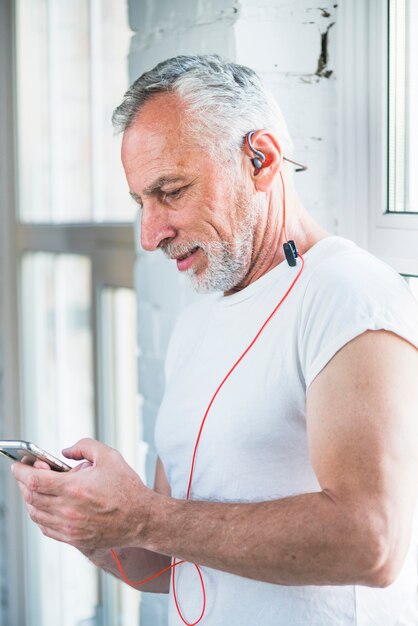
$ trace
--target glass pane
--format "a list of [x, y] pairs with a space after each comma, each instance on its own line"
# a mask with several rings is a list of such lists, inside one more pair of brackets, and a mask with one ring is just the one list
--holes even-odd
[[418, 178], [416, 174], [418, 167], [418, 74], [416, 70], [418, 62], [418, 39], [416, 35], [418, 27], [418, 3], [414, 0], [390, 0], [389, 31], [389, 161], [388, 165], [389, 183], [389, 211], [404, 212], [418, 212]]
[[50, 209], [51, 202], [50, 177], [50, 161], [49, 140], [50, 134], [48, 68], [48, 0], [40, 0], [36, 3], [29, 0], [19, 0], [16, 5], [17, 33], [16, 49], [17, 55], [17, 96], [18, 144], [19, 198], [21, 219], [30, 219], [34, 221], [47, 221], [51, 220]]
[[[103, 410], [102, 423], [103, 439], [110, 445], [118, 449], [130, 465], [145, 479], [145, 461], [148, 445], [143, 441], [139, 421], [137, 381], [136, 299], [134, 290], [105, 288], [101, 295], [101, 315], [102, 327], [101, 331], [102, 353], [102, 402]], [[111, 577], [105, 577], [105, 609], [111, 616], [108, 623], [116, 623], [120, 626], [138, 626], [141, 597], [141, 592]]]
[[[68, 3], [53, 0], [47, 1], [19, 0], [17, 15], [18, 132], [19, 140], [20, 200], [20, 213], [23, 220], [61, 222], [91, 220], [91, 195], [90, 82], [89, 7], [88, 0], [74, 0]], [[37, 185], [36, 181], [39, 176], [41, 189], [48, 189], [42, 196], [37, 195]]]
[[127, 4], [120, 0], [92, 0], [92, 19], [91, 23], [92, 45], [92, 94], [93, 98], [92, 105], [93, 117], [92, 122], [93, 146], [94, 221], [133, 221], [135, 214], [135, 206], [131, 203], [120, 157], [121, 135], [115, 135], [111, 122], [112, 111], [120, 104], [123, 95], [129, 86], [128, 65], [128, 55], [132, 32], [129, 27], [128, 20]]
[[[62, 448], [76, 442], [79, 438], [94, 436], [94, 403], [92, 365], [90, 260], [80, 255], [27, 254], [22, 261], [22, 326], [24, 381], [23, 414], [23, 436], [59, 457]], [[92, 624], [98, 601], [98, 571], [74, 548], [45, 538], [25, 514], [27, 535], [27, 576], [26, 585], [30, 615], [28, 626], [78, 626]]]
[[17, 86], [18, 118], [19, 210], [21, 220], [35, 222], [132, 221], [135, 209], [129, 197], [120, 158], [120, 137], [115, 137], [111, 123], [111, 114], [128, 86], [128, 54], [131, 32], [128, 25], [127, 3], [119, 0], [17, 0]]

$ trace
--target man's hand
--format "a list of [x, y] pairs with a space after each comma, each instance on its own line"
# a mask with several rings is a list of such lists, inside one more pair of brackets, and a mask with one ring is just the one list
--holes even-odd
[[82, 439], [76, 444], [62, 452], [67, 458], [84, 462], [68, 472], [45, 471], [45, 465], [38, 462], [34, 468], [19, 462], [12, 466], [13, 475], [19, 483], [30, 517], [40, 528], [44, 535], [87, 551], [92, 549], [125, 546], [140, 546], [147, 533], [147, 523], [153, 498], [159, 496], [144, 485], [140, 478], [116, 450], [91, 439]]

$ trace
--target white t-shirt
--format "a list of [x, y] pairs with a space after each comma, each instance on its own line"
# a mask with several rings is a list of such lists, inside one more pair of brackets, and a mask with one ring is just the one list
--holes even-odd
[[[386, 329], [399, 335], [418, 348], [418, 305], [404, 280], [395, 270], [349, 240], [338, 236], [330, 236], [320, 241], [304, 254], [305, 267], [295, 286], [252, 348], [222, 388], [208, 415], [199, 445], [191, 492], [191, 499], [230, 502], [265, 501], [322, 490], [309, 461], [306, 428], [306, 391], [315, 377], [343, 345], [368, 329]], [[290, 267], [285, 261], [240, 292], [226, 297], [219, 293], [206, 296], [185, 310], [178, 321], [171, 339], [166, 362], [166, 389], [155, 428], [155, 442], [175, 498], [185, 498], [194, 446], [203, 415], [218, 385], [287, 290], [301, 265], [299, 258], [297, 267]], [[206, 611], [200, 626], [363, 626], [414, 626], [418, 625], [417, 574], [418, 518], [416, 514], [409, 551], [403, 569], [396, 581], [386, 589], [361, 586], [282, 586], [254, 580], [201, 566], [207, 597]], [[197, 571], [193, 564], [185, 563], [176, 567], [176, 592], [183, 615], [189, 623], [199, 618], [202, 606], [202, 593]], [[170, 588], [169, 626], [182, 626]]]

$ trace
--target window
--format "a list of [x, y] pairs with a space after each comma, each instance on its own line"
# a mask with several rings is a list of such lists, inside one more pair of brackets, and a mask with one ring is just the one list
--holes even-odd
[[[142, 439], [138, 417], [138, 404], [140, 397], [137, 393], [137, 312], [135, 292], [131, 289], [104, 287], [100, 296], [102, 313], [100, 329], [102, 353], [100, 360], [102, 374], [101, 378], [103, 387], [101, 395], [103, 405], [102, 418], [102, 439], [122, 453], [126, 461], [143, 477], [145, 476], [145, 462], [148, 446]], [[108, 605], [108, 614], [115, 616], [118, 626], [138, 626], [141, 592], [106, 576], [104, 580], [104, 591]]]
[[415, 35], [418, 24], [418, 4], [413, 0], [392, 0], [389, 4], [389, 78], [388, 171], [389, 175], [388, 204], [388, 211], [418, 213], [418, 182], [416, 174], [418, 170], [418, 76], [416, 70], [418, 62], [418, 42]]
[[19, 211], [22, 222], [72, 222], [133, 221], [133, 203], [128, 202], [124, 177], [119, 158], [120, 136], [114, 136], [110, 121], [112, 112], [128, 85], [127, 56], [131, 34], [127, 22], [127, 4], [113, 0], [73, 0], [69, 2], [18, 0], [16, 4], [17, 38], [17, 91], [19, 187]]
[[[371, 25], [370, 84], [369, 98], [371, 105], [369, 134], [370, 138], [370, 166], [369, 170], [370, 188], [370, 222], [369, 249], [404, 275], [418, 276], [418, 218], [416, 177], [413, 173], [418, 164], [418, 137], [416, 122], [418, 115], [418, 84], [414, 65], [418, 57], [418, 49], [412, 35], [418, 29], [418, 10], [415, 2], [408, 0], [389, 0], [380, 3], [372, 2], [369, 19], [375, 23]], [[386, 54], [380, 54], [384, 49]]]
[[[47, 450], [58, 451], [68, 442], [74, 443], [82, 437], [94, 436], [94, 395], [92, 361], [91, 312], [91, 262], [86, 256], [37, 252], [23, 256], [21, 263], [22, 363], [24, 368], [23, 419], [22, 430], [25, 439], [36, 442]], [[98, 577], [94, 567], [76, 550], [44, 537], [25, 515], [28, 552], [26, 558], [29, 613], [34, 624], [71, 626], [94, 617], [98, 600]]]
[[[133, 288], [135, 204], [130, 200], [120, 161], [120, 137], [114, 135], [110, 115], [128, 86], [127, 58], [130, 42], [127, 2], [116, 0], [75, 0], [67, 4], [50, 0], [9, 0], [2, 4], [0, 15], [15, 33], [14, 52], [8, 40], [7, 56], [15, 59], [15, 126], [8, 139], [8, 148], [2, 138], [2, 156], [12, 153], [17, 144], [16, 212], [12, 202], [5, 206], [12, 239], [9, 253], [17, 275], [18, 289], [9, 288], [16, 312], [16, 335], [11, 353], [20, 355], [19, 378], [15, 376], [16, 396], [21, 398], [20, 418], [9, 422], [8, 436], [30, 439], [55, 454], [81, 437], [93, 436], [117, 448], [144, 478], [145, 444], [141, 444], [138, 410], [136, 348], [136, 302]], [[15, 545], [23, 545], [23, 552], [13, 557], [21, 563], [10, 574], [11, 615], [24, 625], [103, 626], [137, 626], [141, 594], [96, 569], [77, 550], [45, 538], [23, 513], [23, 540], [16, 519], [9, 518], [9, 537], [14, 536]], [[11, 77], [0, 74], [3, 93], [13, 93]], [[10, 179], [14, 175], [12, 158], [6, 162]], [[25, 571], [25, 595], [18, 575]], [[14, 116], [9, 105], [9, 122]]]
[[339, 76], [339, 120], [341, 128], [339, 151], [340, 190], [339, 233], [353, 239], [404, 275], [418, 276], [418, 210], [417, 179], [414, 173], [418, 165], [418, 81], [415, 67], [418, 57], [418, 47], [414, 35], [418, 28], [418, 6], [414, 0], [372, 0], [368, 2], [354, 1], [340, 5], [339, 59], [337, 69]]

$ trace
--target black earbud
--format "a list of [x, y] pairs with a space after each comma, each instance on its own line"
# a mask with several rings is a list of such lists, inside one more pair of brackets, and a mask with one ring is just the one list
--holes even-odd
[[294, 240], [289, 240], [288, 242], [283, 244], [284, 253], [289, 266], [293, 266], [292, 267], [296, 265], [296, 259], [298, 256], [298, 251], [295, 244]]
[[[265, 155], [260, 151], [255, 148], [251, 142], [254, 132], [255, 131], [249, 131], [246, 136], [246, 140], [250, 149], [256, 156], [251, 159], [252, 162], [255, 168], [255, 176], [259, 172], [263, 165], [266, 159]], [[290, 240], [283, 244], [283, 248], [288, 265], [292, 267], [296, 266], [296, 259], [298, 256], [298, 251], [294, 240]]]
[[252, 145], [251, 140], [254, 133], [254, 131], [250, 131], [247, 135], [246, 137], [248, 145], [253, 153], [257, 156], [251, 159], [252, 162], [257, 171], [256, 173], [255, 171], [256, 175], [260, 169], [261, 169], [266, 159], [265, 155], [260, 151], [258, 150]]

